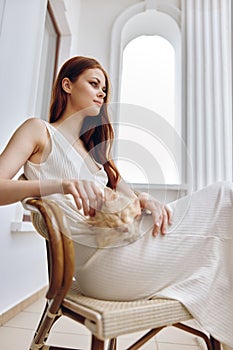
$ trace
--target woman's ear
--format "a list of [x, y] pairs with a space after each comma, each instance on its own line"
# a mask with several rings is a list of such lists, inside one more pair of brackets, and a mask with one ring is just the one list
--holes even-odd
[[70, 92], [71, 94], [71, 88], [72, 84], [70, 80], [68, 79], [70, 78], [65, 77], [64, 79], [63, 77], [62, 83], [62, 87], [65, 92], [69, 94]]

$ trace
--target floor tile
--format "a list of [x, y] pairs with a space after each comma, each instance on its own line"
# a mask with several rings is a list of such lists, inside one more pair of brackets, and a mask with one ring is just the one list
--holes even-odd
[[66, 317], [61, 317], [56, 323], [53, 327], [53, 332], [56, 333], [60, 333], [75, 334], [82, 335], [91, 336], [91, 333], [85, 326]]
[[71, 334], [59, 333], [51, 333], [48, 339], [48, 344], [55, 345], [78, 348], [83, 349], [90, 349], [91, 341], [91, 340], [90, 336], [80, 335]]
[[46, 303], [46, 299], [45, 298], [41, 298], [34, 303], [27, 307], [24, 311], [31, 312], [35, 312], [42, 313], [44, 309]]
[[[134, 343], [137, 339], [138, 338], [132, 339], [131, 339], [124, 337], [119, 337], [118, 342], [118, 346], [119, 350], [121, 350], [125, 349]], [[154, 339], [152, 339], [147, 342], [147, 343], [140, 347], [140, 350], [158, 350], [157, 345]]]
[[5, 323], [4, 327], [19, 328], [24, 329], [35, 330], [39, 322], [41, 315], [38, 313], [27, 312], [23, 311], [6, 323]]
[[158, 343], [158, 350], [200, 350], [200, 347], [196, 346], [188, 345], [178, 344], [174, 344]]
[[0, 346], [1, 350], [28, 350], [33, 336], [33, 332], [32, 330], [16, 328], [4, 327], [0, 327], [0, 341], [1, 345]]
[[191, 334], [177, 328], [173, 327], [168, 327], [160, 331], [156, 336], [157, 342], [162, 343], [174, 343], [188, 345], [197, 345], [197, 341], [196, 339], [197, 337]]
[[131, 339], [135, 340], [133, 339], [138, 339], [145, 335], [148, 331], [138, 331], [140, 332], [136, 332], [127, 334], [120, 336], [126, 339], [133, 340]]

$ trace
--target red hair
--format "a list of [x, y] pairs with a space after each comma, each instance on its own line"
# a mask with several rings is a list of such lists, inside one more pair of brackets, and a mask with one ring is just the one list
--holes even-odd
[[76, 56], [65, 62], [61, 68], [54, 85], [53, 89], [50, 109], [49, 122], [52, 123], [60, 119], [66, 107], [67, 101], [67, 95], [62, 86], [62, 81], [66, 76], [71, 82], [75, 82], [84, 71], [88, 69], [98, 68], [103, 72], [106, 82], [106, 95], [104, 98], [104, 103], [97, 117], [85, 117], [80, 134], [80, 138], [83, 142], [88, 152], [90, 152], [92, 156], [95, 160], [103, 165], [108, 177], [108, 186], [115, 189], [119, 180], [120, 176], [115, 164], [111, 158], [111, 152], [114, 136], [114, 132], [110, 120], [107, 108], [107, 104], [109, 99], [109, 89], [110, 85], [108, 76], [106, 72], [96, 59], [80, 56]]

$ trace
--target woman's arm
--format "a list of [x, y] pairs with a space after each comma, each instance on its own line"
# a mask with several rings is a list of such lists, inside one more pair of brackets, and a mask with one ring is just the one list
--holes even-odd
[[143, 193], [139, 193], [138, 197], [142, 208], [150, 211], [153, 219], [154, 224], [154, 228], [152, 232], [153, 235], [155, 236], [160, 232], [165, 235], [167, 230], [168, 225], [172, 224], [172, 213], [168, 206], [167, 206], [163, 204], [157, 200], [152, 196], [145, 192], [141, 192]]
[[[172, 222], [172, 214], [169, 208], [165, 205], [161, 203], [152, 196], [145, 192], [140, 192], [142, 193], [137, 193], [137, 196], [140, 202], [141, 209], [145, 209], [150, 211], [153, 219], [154, 225], [153, 232], [151, 233], [155, 236], [160, 232], [163, 234], [165, 234], [167, 230], [167, 226], [171, 224]], [[131, 189], [129, 185], [122, 179], [121, 179], [116, 189], [122, 192], [126, 195], [133, 197], [136, 196], [135, 192]]]
[[[43, 181], [35, 180], [24, 181], [18, 180], [2, 179], [1, 177], [0, 182], [0, 205], [6, 205], [14, 203], [23, 199], [27, 197], [38, 197], [42, 195], [42, 191], [46, 195], [57, 193], [61, 193], [61, 181], [47, 180]], [[43, 191], [40, 190], [42, 190], [43, 187]]]
[[73, 195], [75, 201], [78, 209], [83, 208], [85, 215], [94, 215], [95, 209], [100, 206], [103, 199], [103, 193], [95, 183], [90, 181], [70, 179], [44, 180], [30, 180], [26, 181], [12, 180], [26, 162], [28, 160], [38, 163], [43, 161], [43, 155], [49, 152], [45, 149], [49, 144], [50, 139], [45, 125], [43, 121], [37, 118], [31, 118], [24, 122], [15, 132], [4, 150], [0, 156], [0, 205], [5, 205], [17, 202], [27, 197], [44, 196], [56, 193], [69, 194]]
[[46, 135], [42, 121], [36, 118], [31, 118], [24, 122], [14, 133], [0, 157], [0, 205], [10, 204], [18, 201], [28, 196], [39, 196], [40, 194], [39, 181], [29, 181], [26, 183], [23, 181], [18, 181], [12, 180], [25, 163], [31, 156], [36, 154], [41, 149], [43, 141], [45, 142]]

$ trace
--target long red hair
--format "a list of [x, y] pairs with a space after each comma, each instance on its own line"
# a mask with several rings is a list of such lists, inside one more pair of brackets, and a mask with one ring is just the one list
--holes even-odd
[[71, 82], [75, 82], [84, 71], [88, 69], [98, 68], [103, 72], [106, 82], [106, 95], [104, 98], [104, 103], [100, 110], [99, 115], [93, 118], [87, 116], [84, 120], [80, 134], [80, 138], [83, 142], [87, 150], [95, 160], [103, 165], [108, 177], [108, 186], [115, 189], [119, 180], [120, 176], [115, 164], [111, 158], [111, 151], [114, 138], [114, 131], [112, 126], [110, 120], [107, 108], [107, 105], [109, 101], [109, 89], [110, 85], [108, 75], [98, 61], [92, 58], [80, 56], [76, 56], [65, 62], [61, 68], [54, 85], [53, 89], [50, 109], [49, 122], [52, 123], [60, 119], [66, 107], [67, 101], [67, 95], [62, 86], [62, 81], [66, 76]]

